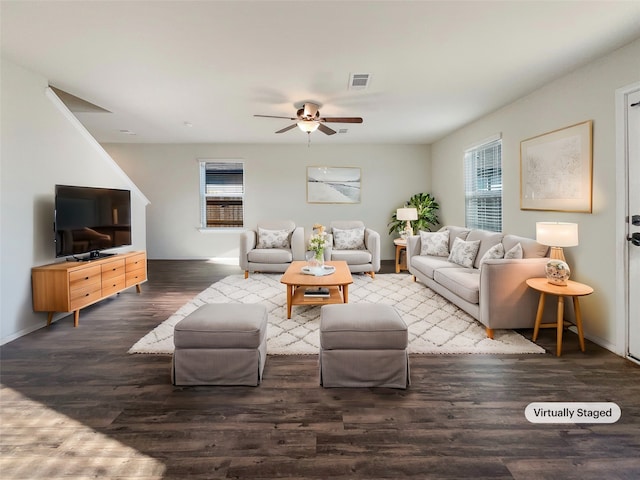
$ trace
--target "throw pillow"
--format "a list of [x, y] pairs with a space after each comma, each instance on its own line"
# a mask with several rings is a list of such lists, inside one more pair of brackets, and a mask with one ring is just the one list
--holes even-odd
[[338, 250], [361, 250], [365, 249], [364, 238], [364, 227], [359, 227], [361, 228], [345, 229], [332, 228], [334, 247]]
[[420, 255], [429, 255], [445, 257], [449, 255], [449, 250], [448, 246], [449, 242], [449, 231], [447, 230], [440, 232], [428, 232], [420, 231], [421, 247]]
[[505, 253], [504, 258], [507, 259], [522, 259], [523, 257], [523, 253], [522, 244], [518, 243], [508, 251]]
[[480, 268], [486, 260], [491, 259], [500, 259], [504, 258], [505, 253], [503, 243], [498, 243], [489, 249], [483, 256], [480, 261]]
[[289, 238], [290, 232], [286, 230], [269, 230], [258, 227], [258, 242], [256, 248], [261, 249], [279, 248], [283, 249], [287, 249], [291, 248]]
[[472, 268], [472, 267], [480, 246], [480, 240], [472, 241], [465, 241], [457, 237], [456, 237], [454, 241], [448, 261], [462, 266], [466, 268]]

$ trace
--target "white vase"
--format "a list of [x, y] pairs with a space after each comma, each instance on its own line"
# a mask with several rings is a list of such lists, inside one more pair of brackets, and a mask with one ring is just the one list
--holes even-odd
[[556, 285], [562, 286], [566, 286], [568, 282], [570, 275], [570, 269], [567, 263], [561, 260], [553, 259], [548, 261], [545, 268], [545, 273], [549, 283]]

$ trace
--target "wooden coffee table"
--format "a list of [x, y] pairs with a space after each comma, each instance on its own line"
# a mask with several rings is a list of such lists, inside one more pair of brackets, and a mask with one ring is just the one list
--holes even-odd
[[[291, 318], [292, 305], [317, 305], [343, 303], [348, 303], [348, 285], [354, 283], [349, 269], [345, 261], [331, 261], [325, 262], [325, 265], [335, 266], [335, 272], [331, 274], [323, 276], [319, 276], [309, 275], [302, 273], [301, 269], [308, 264], [304, 261], [293, 261], [281, 278], [281, 282], [287, 286], [287, 318]], [[329, 297], [312, 298], [308, 298], [303, 295], [307, 287], [325, 287], [329, 289]]]

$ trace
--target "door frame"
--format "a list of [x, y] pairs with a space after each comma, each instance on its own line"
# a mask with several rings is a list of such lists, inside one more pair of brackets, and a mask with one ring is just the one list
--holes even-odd
[[630, 360], [639, 363], [629, 356], [629, 339], [628, 335], [629, 315], [629, 294], [628, 243], [626, 239], [628, 234], [628, 223], [626, 219], [629, 214], [627, 210], [629, 191], [628, 193], [627, 135], [627, 120], [628, 98], [631, 93], [640, 90], [640, 82], [634, 83], [617, 89], [615, 93], [615, 124], [616, 146], [616, 227], [615, 231], [616, 255], [616, 289], [615, 308], [616, 314], [615, 325], [616, 331], [615, 338], [616, 352]]

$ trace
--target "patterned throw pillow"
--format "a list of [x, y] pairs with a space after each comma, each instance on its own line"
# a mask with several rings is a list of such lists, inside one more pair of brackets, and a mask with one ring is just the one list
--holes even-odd
[[523, 251], [521, 243], [518, 243], [508, 251], [505, 253], [504, 258], [507, 259], [522, 259], [523, 257]]
[[449, 241], [449, 231], [447, 230], [440, 232], [428, 232], [420, 231], [421, 247], [420, 255], [429, 255], [445, 257], [449, 255], [449, 251], [448, 247]]
[[484, 262], [489, 259], [500, 259], [504, 258], [505, 253], [503, 243], [498, 243], [489, 249], [483, 256], [480, 261], [480, 269]]
[[455, 237], [451, 252], [448, 258], [448, 261], [462, 266], [466, 268], [472, 268], [472, 267], [480, 246], [480, 240], [472, 241], [465, 241], [457, 237]]
[[256, 248], [261, 249], [277, 248], [286, 249], [290, 249], [289, 231], [285, 230], [269, 230], [258, 227], [258, 242]]
[[347, 229], [332, 228], [334, 248], [338, 250], [361, 250], [365, 249], [364, 238], [364, 226], [359, 228]]

